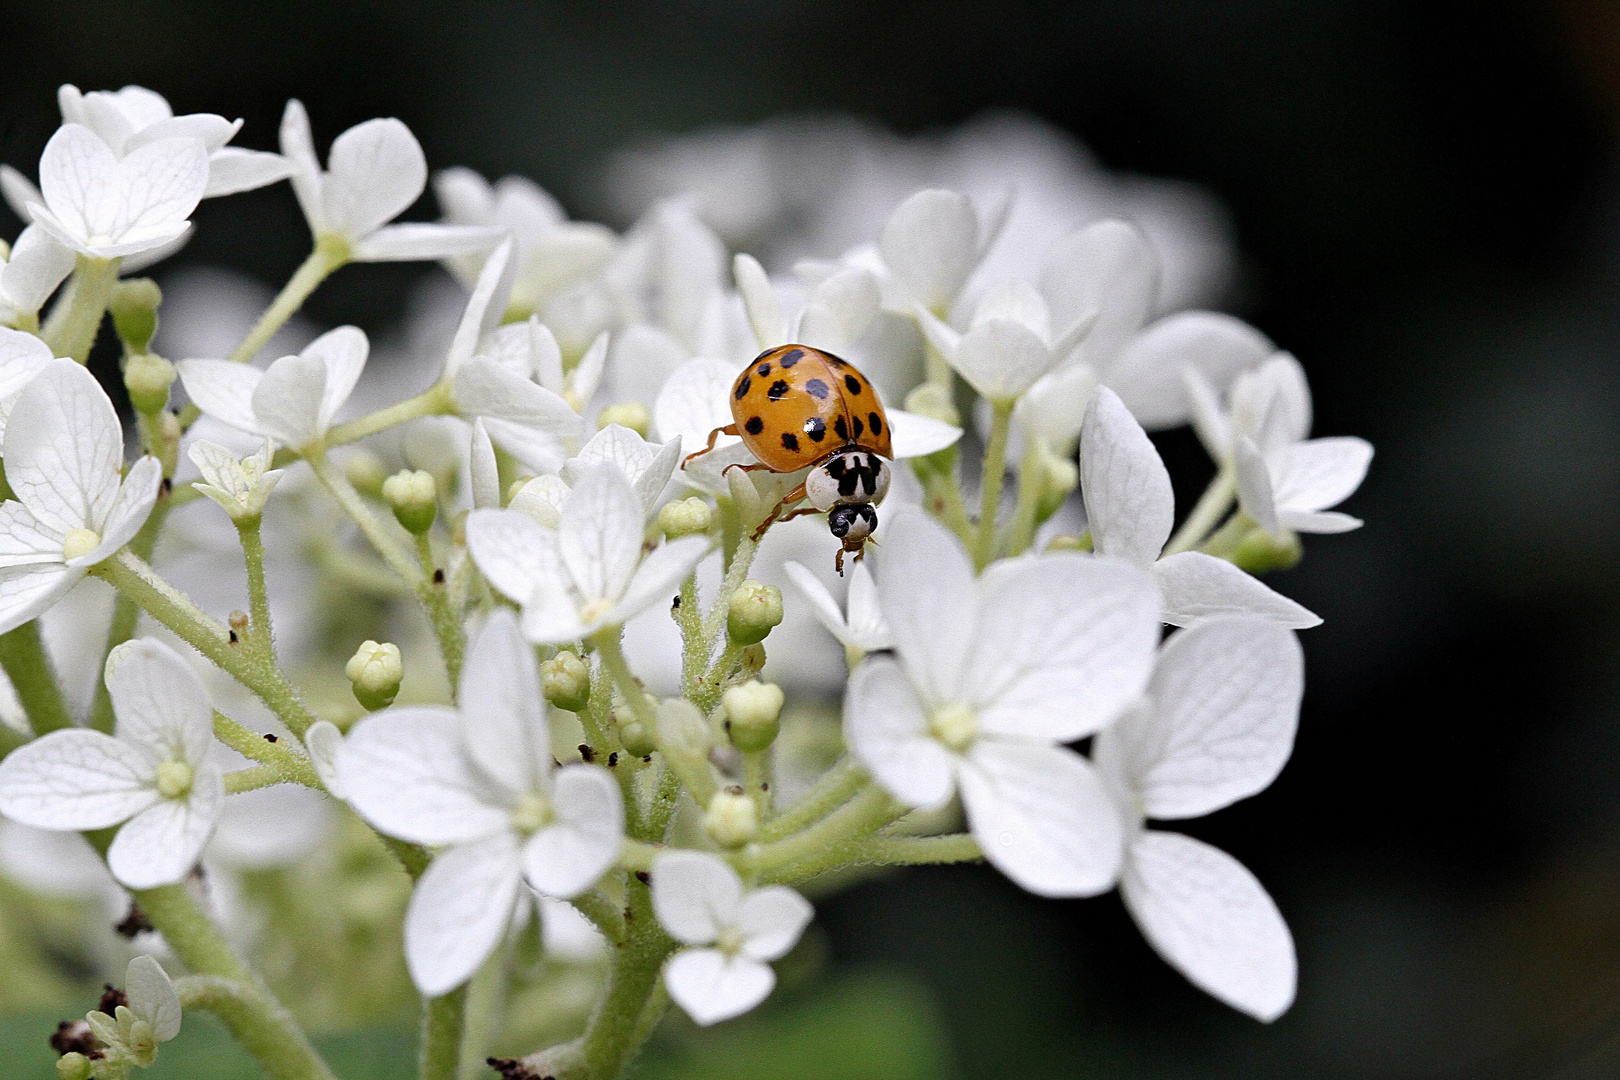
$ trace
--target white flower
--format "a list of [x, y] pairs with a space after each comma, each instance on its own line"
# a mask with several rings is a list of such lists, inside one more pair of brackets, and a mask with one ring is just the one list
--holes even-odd
[[188, 451], [189, 456], [204, 478], [192, 486], [224, 509], [235, 520], [251, 519], [261, 514], [270, 494], [285, 471], [269, 468], [274, 454], [273, 442], [267, 438], [259, 451], [239, 460], [233, 451], [214, 443], [203, 440], [193, 442]]
[[[458, 167], [442, 171], [434, 176], [434, 188], [449, 225], [495, 227], [510, 234], [516, 246], [516, 266], [509, 306], [522, 311], [535, 312], [546, 298], [601, 269], [614, 253], [618, 241], [610, 229], [594, 223], [570, 222], [555, 200], [531, 180], [518, 176], [506, 176], [492, 185], [472, 169]], [[471, 289], [482, 263], [474, 254], [446, 258], [446, 267]]]
[[150, 1026], [155, 1042], [167, 1042], [177, 1036], [182, 1026], [182, 1007], [176, 988], [160, 964], [152, 956], [143, 954], [132, 959], [127, 966], [124, 987], [128, 1007], [136, 1019]]
[[625, 814], [618, 785], [604, 768], [578, 763], [557, 768], [552, 758], [535, 655], [510, 613], [497, 609], [469, 648], [460, 681], [460, 711], [436, 707], [393, 707], [374, 714], [358, 723], [336, 750], [336, 770], [344, 796], [378, 831], [407, 841], [443, 848], [418, 882], [405, 919], [405, 950], [412, 978], [425, 996], [440, 996], [464, 982], [491, 953], [512, 923], [523, 880], [540, 893], [568, 900], [591, 887], [619, 856]]
[[591, 467], [604, 464], [614, 467], [628, 480], [645, 510], [649, 522], [656, 515], [661, 495], [673, 475], [680, 456], [681, 442], [677, 437], [661, 445], [648, 442], [634, 431], [617, 424], [609, 424], [592, 437], [575, 456], [565, 463], [561, 472], [561, 479], [571, 486], [577, 485]]
[[333, 141], [328, 157], [328, 169], [323, 171], [316, 155], [307, 114], [300, 102], [291, 99], [286, 107], [280, 131], [282, 153], [294, 166], [290, 181], [317, 243], [327, 237], [345, 244], [350, 258], [361, 262], [431, 260], [492, 248], [501, 238], [501, 229], [421, 223], [388, 225], [423, 193], [427, 178], [426, 160], [418, 142], [403, 122], [393, 118], [368, 120], [344, 132]]
[[23, 318], [36, 319], [41, 308], [74, 267], [74, 252], [51, 239], [41, 227], [31, 225], [24, 229], [8, 253], [0, 263], [0, 321], [14, 326]]
[[894, 648], [893, 636], [878, 606], [876, 587], [864, 560], [854, 564], [849, 581], [846, 617], [821, 580], [803, 565], [790, 561], [783, 564], [784, 572], [810, 604], [812, 612], [823, 627], [847, 649], [872, 652]]
[[866, 333], [879, 311], [880, 294], [875, 276], [867, 268], [856, 266], [835, 269], [816, 282], [792, 319], [784, 319], [777, 296], [762, 266], [751, 256], [739, 253], [734, 260], [734, 277], [759, 348], [766, 349], [789, 343], [803, 344], [834, 353], [843, 353]]
[[665, 602], [708, 551], [710, 543], [706, 536], [689, 536], [661, 545], [642, 559], [647, 510], [621, 469], [604, 463], [583, 469], [561, 507], [557, 530], [551, 531], [523, 513], [511, 510], [475, 510], [466, 521], [467, 541], [473, 559], [490, 584], [523, 607], [522, 629], [532, 642], [557, 644], [582, 639], [605, 627], [620, 625], [658, 602]]
[[968, 332], [962, 335], [920, 306], [915, 314], [928, 339], [973, 388], [990, 402], [1005, 403], [1021, 397], [1044, 375], [1067, 358], [1086, 335], [1097, 315], [1094, 311], [1079, 311], [1061, 331], [1054, 332], [1047, 304], [1035, 288], [1024, 282], [1008, 282], [988, 292], [978, 304]]
[[972, 832], [990, 862], [1024, 888], [1047, 897], [1092, 895], [1112, 885], [1119, 865], [1121, 830], [1118, 814], [1087, 760], [1061, 744], [1088, 736], [1112, 722], [1147, 683], [1159, 634], [1159, 599], [1149, 576], [1122, 561], [1071, 554], [1035, 556], [995, 563], [978, 579], [952, 533], [920, 511], [908, 508], [893, 516], [875, 570], [879, 602], [894, 637], [898, 659], [871, 657], [852, 675], [845, 704], [845, 734], [852, 751], [882, 786], [907, 806], [938, 807], [959, 790]]
[[82, 579], [90, 567], [110, 557], [130, 541], [145, 522], [158, 495], [163, 473], [159, 461], [149, 456], [139, 459], [122, 479], [123, 437], [113, 405], [86, 369], [68, 359], [53, 359], [16, 398], [4, 430], [3, 449], [7, 479], [19, 501], [0, 502], [0, 632], [8, 631], [38, 616]]
[[1151, 440], [1118, 396], [1106, 387], [1097, 390], [1087, 412], [1081, 439], [1082, 490], [1095, 551], [1149, 569], [1162, 592], [1165, 621], [1180, 626], [1215, 615], [1254, 615], [1297, 630], [1319, 625], [1322, 619], [1226, 560], [1191, 550], [1159, 559], [1173, 526], [1174, 500], [1169, 474]]
[[39, 337], [32, 334], [7, 328], [0, 328], [0, 438], [2, 438], [11, 412], [22, 390], [54, 361], [51, 350]]
[[191, 136], [164, 138], [141, 145], [121, 158], [89, 128], [72, 123], [61, 126], [47, 144], [40, 162], [41, 201], [28, 204], [28, 217], [60, 244], [90, 258], [113, 259], [153, 251], [180, 240], [190, 228], [189, 217], [204, 193], [209, 175], [208, 151], [202, 141]]
[[247, 365], [212, 359], [182, 360], [176, 366], [188, 394], [203, 412], [239, 430], [271, 439], [299, 451], [323, 437], [352, 392], [368, 359], [369, 343], [364, 333], [354, 326], [343, 326], [319, 336], [298, 355], [279, 358], [264, 372]]
[[[742, 367], [700, 356], [680, 366], [663, 385], [653, 409], [654, 426], [660, 439], [680, 437], [682, 457], [703, 451], [712, 430], [734, 424], [728, 403], [731, 387]], [[951, 446], [963, 434], [960, 428], [924, 416], [886, 407], [895, 460], [923, 456]], [[722, 435], [717, 438], [714, 451], [682, 466], [682, 476], [692, 485], [712, 494], [728, 494], [730, 489], [723, 470], [731, 464], [752, 464], [756, 462], [737, 436]]]
[[189, 873], [218, 820], [224, 796], [223, 772], [212, 762], [213, 710], [205, 690], [191, 666], [158, 640], [145, 637], [119, 646], [108, 657], [106, 678], [117, 720], [114, 736], [80, 728], [56, 731], [23, 746], [0, 763], [0, 813], [25, 824], [57, 830], [103, 829], [124, 822], [108, 852], [108, 864], [116, 879], [132, 889], [147, 889], [180, 881]]
[[1196, 986], [1264, 1022], [1277, 1018], [1294, 999], [1296, 962], [1291, 936], [1276, 906], [1250, 872], [1226, 853], [1182, 834], [1144, 829], [1143, 819], [1175, 820], [1201, 816], [1265, 789], [1290, 756], [1303, 688], [1303, 657], [1292, 632], [1252, 619], [1219, 619], [1179, 632], [1163, 647], [1143, 703], [1097, 738], [1095, 756], [1128, 824], [1121, 890], [1127, 907], [1153, 947]]
[[1081, 229], [1049, 249], [1041, 279], [1041, 292], [1055, 325], [1068, 325], [1091, 312], [1096, 319], [1067, 364], [1087, 364], [1100, 384], [1113, 388], [1142, 425], [1152, 431], [1187, 423], [1190, 403], [1182, 381], [1183, 368], [1195, 368], [1217, 389], [1225, 389], [1240, 372], [1259, 365], [1276, 351], [1262, 334], [1233, 316], [1205, 311], [1180, 312], [1150, 323], [1159, 290], [1159, 263], [1147, 241], [1135, 227], [1122, 221], [1102, 221]]
[[652, 902], [661, 927], [684, 946], [667, 961], [663, 977], [671, 998], [700, 1025], [706, 1026], [744, 1014], [762, 1002], [775, 986], [775, 973], [768, 963], [786, 954], [796, 943], [813, 916], [812, 905], [793, 889], [778, 885], [745, 891], [738, 874], [722, 859], [702, 852], [679, 850], [662, 853], [654, 861], [651, 873]]
[[1004, 199], [982, 220], [969, 199], [958, 192], [931, 188], [911, 195], [893, 211], [883, 228], [877, 245], [883, 270], [884, 306], [907, 315], [918, 306], [940, 317], [946, 317], [970, 275], [988, 253], [1005, 221], [1010, 202]]

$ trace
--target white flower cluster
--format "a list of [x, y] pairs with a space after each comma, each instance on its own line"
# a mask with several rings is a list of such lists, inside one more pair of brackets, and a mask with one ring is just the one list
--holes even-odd
[[[0, 504], [0, 659], [22, 713], [0, 769], [0, 813], [17, 826], [84, 833], [171, 948], [247, 1046], [315, 1053], [235, 956], [185, 883], [229, 828], [268, 845], [295, 820], [251, 799], [291, 785], [341, 801], [386, 842], [415, 882], [402, 929], [407, 967], [429, 1010], [424, 1061], [457, 1060], [462, 986], [503, 968], [537, 911], [557, 952], [607, 974], [580, 1036], [515, 1065], [538, 1075], [617, 1075], [656, 1022], [661, 987], [699, 1025], [735, 1017], [762, 1002], [813, 913], [794, 885], [853, 866], [983, 861], [1042, 897], [1094, 896], [1117, 886], [1150, 944], [1200, 988], [1262, 1021], [1286, 1011], [1296, 991], [1293, 941], [1273, 901], [1241, 863], [1197, 839], [1146, 825], [1208, 814], [1267, 787], [1290, 756], [1304, 683], [1298, 632], [1322, 620], [1255, 576], [1300, 558], [1299, 533], [1340, 533], [1361, 523], [1333, 508], [1360, 485], [1372, 448], [1357, 438], [1310, 439], [1311, 403], [1300, 365], [1249, 325], [1213, 311], [1160, 312], [1158, 259], [1135, 225], [1107, 218], [1060, 235], [988, 288], [970, 284], [996, 249], [1010, 204], [929, 188], [899, 200], [874, 238], [772, 278], [749, 254], [735, 255], [680, 201], [660, 203], [624, 235], [569, 220], [534, 184], [451, 169], [435, 178], [444, 223], [395, 223], [429, 180], [422, 150], [399, 120], [371, 120], [337, 136], [322, 168], [302, 105], [288, 103], [278, 155], [228, 146], [240, 126], [213, 115], [175, 116], [153, 92], [62, 89], [63, 125], [44, 151], [38, 188], [11, 170], [0, 185], [30, 222], [0, 273], [0, 434], [9, 499]], [[152, 351], [162, 292], [124, 274], [176, 250], [198, 200], [289, 179], [312, 231], [312, 255], [228, 354], [168, 359]], [[372, 344], [357, 327], [340, 326], [277, 358], [260, 355], [325, 277], [350, 262], [439, 259], [468, 291], [423, 392], [399, 391], [409, 363], [367, 372]], [[53, 673], [34, 619], [58, 619], [87, 574], [117, 590], [118, 604], [80, 628], [102, 688], [83, 702], [66, 691], [82, 658]], [[178, 1025], [178, 1004], [132, 1002], [94, 1033], [118, 1055], [82, 1059], [84, 1077], [147, 1063]], [[336, 620], [357, 596], [416, 611], [418, 618], [367, 624], [332, 656], [270, 590], [291, 581]], [[1178, 525], [1170, 478], [1147, 432], [1190, 423], [1211, 455], [1214, 480]], [[106, 394], [82, 366], [108, 312], [122, 344], [137, 460]], [[810, 766], [788, 749], [822, 692], [842, 697], [842, 754]], [[180, 568], [161, 542], [204, 536], [229, 557]], [[838, 510], [882, 501], [869, 554]], [[827, 523], [854, 559], [841, 603]], [[807, 658], [832, 646], [845, 665], [830, 685]], [[321, 691], [340, 668], [354, 686], [350, 701]], [[873, 455], [864, 496], [844, 465]], [[798, 457], [799, 424], [826, 449]]]

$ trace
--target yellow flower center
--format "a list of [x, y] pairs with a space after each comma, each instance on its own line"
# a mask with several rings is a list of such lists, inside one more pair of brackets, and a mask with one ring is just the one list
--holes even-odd
[[969, 708], [959, 703], [952, 703], [935, 711], [930, 719], [930, 733], [953, 751], [962, 752], [978, 737], [977, 721]]
[[63, 556], [65, 560], [72, 560], [89, 554], [101, 544], [101, 536], [93, 530], [81, 528], [71, 530], [65, 534]]
[[548, 802], [543, 796], [531, 792], [522, 796], [511, 812], [510, 819], [512, 827], [521, 833], [529, 834], [539, 831], [552, 821], [552, 813]]
[[188, 793], [192, 786], [194, 778], [194, 771], [190, 765], [182, 761], [169, 760], [159, 764], [156, 770], [156, 786], [162, 796], [172, 799], [181, 797]]
[[607, 614], [613, 606], [613, 601], [605, 598], [589, 601], [580, 611], [580, 620], [587, 624], [593, 623]]
[[740, 951], [744, 943], [744, 937], [736, 927], [728, 926], [722, 928], [715, 942], [715, 947], [728, 956], [734, 956]]

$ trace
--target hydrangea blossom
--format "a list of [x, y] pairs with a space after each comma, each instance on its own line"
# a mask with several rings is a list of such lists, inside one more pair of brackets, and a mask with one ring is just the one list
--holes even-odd
[[82, 729], [56, 731], [30, 743], [0, 762], [0, 813], [21, 823], [47, 829], [100, 829], [123, 823], [106, 855], [115, 878], [130, 888], [147, 889], [179, 881], [189, 873], [214, 829], [225, 796], [223, 773], [212, 760], [213, 709], [197, 674], [175, 653], [156, 639], [142, 639], [119, 646], [108, 657], [107, 683], [118, 721], [114, 736]]
[[788, 561], [782, 566], [790, 580], [808, 602], [817, 621], [847, 649], [859, 653], [877, 652], [894, 648], [894, 637], [878, 606], [876, 589], [871, 573], [864, 561], [857, 563], [850, 572], [847, 601], [847, 614], [843, 612], [819, 578], [799, 563]]
[[535, 657], [509, 612], [496, 611], [470, 647], [460, 683], [460, 710], [431, 707], [391, 707], [359, 723], [336, 751], [336, 773], [346, 800], [382, 832], [413, 842], [444, 847], [417, 885], [405, 922], [406, 955], [415, 984], [428, 996], [442, 995], [466, 980], [491, 953], [510, 925], [523, 880], [542, 893], [568, 900], [589, 888], [616, 859], [623, 836], [624, 810], [619, 789], [605, 769], [585, 763], [556, 767], [551, 756]]
[[1123, 561], [1065, 553], [994, 564], [978, 580], [954, 536], [915, 510], [904, 510], [893, 519], [875, 571], [879, 601], [894, 636], [897, 658], [871, 657], [852, 675], [845, 704], [845, 733], [852, 751], [891, 795], [910, 807], [938, 806], [959, 791], [973, 832], [989, 861], [1021, 886], [1044, 896], [1080, 896], [1101, 892], [1113, 883], [1120, 860], [1121, 823], [1094, 770], [1080, 755], [1062, 745], [1090, 735], [1113, 721], [1147, 683], [1158, 633], [1159, 603], [1150, 577]]
[[1303, 657], [1293, 634], [1266, 621], [1222, 617], [1175, 634], [1162, 649], [1143, 701], [1097, 738], [1096, 761], [1117, 800], [1128, 831], [1120, 887], [1127, 906], [1153, 947], [1196, 985], [1238, 1009], [1268, 1022], [1284, 1012], [1295, 997], [1296, 965], [1292, 937], [1270, 897], [1246, 869], [1226, 853], [1185, 835], [1143, 828], [1143, 819], [1175, 820], [1201, 816], [1265, 789], [1277, 775], [1291, 754], [1303, 686]]
[[10, 326], [37, 323], [39, 311], [74, 267], [74, 251], [52, 240], [42, 227], [31, 225], [22, 231], [15, 243], [0, 261], [0, 321]]
[[668, 960], [663, 976], [672, 999], [699, 1024], [706, 1026], [746, 1013], [764, 1000], [775, 985], [775, 975], [768, 963], [786, 954], [795, 945], [814, 914], [810, 904], [791, 888], [776, 885], [746, 891], [736, 871], [716, 856], [689, 850], [661, 853], [652, 866], [653, 906], [661, 926], [684, 947]]

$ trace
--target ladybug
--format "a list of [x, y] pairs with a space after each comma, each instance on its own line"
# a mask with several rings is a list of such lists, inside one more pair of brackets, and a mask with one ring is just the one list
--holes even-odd
[[[845, 553], [860, 561], [866, 541], [877, 526], [876, 506], [888, 493], [893, 450], [887, 415], [874, 387], [855, 367], [837, 356], [808, 346], [791, 344], [765, 350], [735, 380], [728, 400], [735, 423], [711, 432], [707, 446], [686, 461], [709, 451], [720, 434], [737, 435], [761, 464], [731, 467], [787, 473], [811, 469], [803, 482], [787, 494], [754, 533], [756, 540], [773, 522], [811, 513], [827, 513], [830, 532], [843, 543], [835, 564], [842, 574]], [[783, 509], [805, 498], [811, 504], [782, 517]]]

